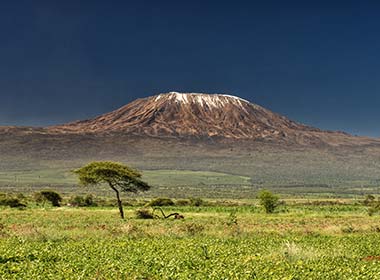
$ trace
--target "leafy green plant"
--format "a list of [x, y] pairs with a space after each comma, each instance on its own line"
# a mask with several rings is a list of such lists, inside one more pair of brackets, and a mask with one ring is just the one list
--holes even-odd
[[38, 203], [41, 203], [42, 201], [43, 205], [46, 201], [48, 201], [55, 207], [60, 207], [60, 203], [62, 200], [62, 198], [60, 194], [54, 191], [50, 190], [45, 190], [34, 194], [35, 201]]
[[135, 212], [136, 218], [141, 219], [154, 219], [154, 215], [150, 209], [142, 208], [141, 209], [137, 209]]
[[203, 199], [199, 198], [190, 198], [190, 203], [192, 206], [196, 206], [197, 207], [201, 206], [205, 204]]
[[12, 207], [10, 208], [19, 208], [26, 207], [26, 204], [22, 203], [18, 198], [8, 197], [0, 200], [0, 205]]
[[71, 206], [82, 207], [96, 206], [96, 204], [92, 195], [90, 194], [88, 195], [85, 196], [85, 197], [78, 195], [71, 198], [70, 197], [69, 203]]
[[174, 201], [168, 198], [154, 198], [156, 199], [152, 199], [147, 205], [148, 206], [171, 206], [175, 205]]
[[266, 213], [273, 213], [278, 205], [279, 197], [271, 192], [267, 190], [261, 190], [258, 195], [258, 199], [260, 200], [260, 204], [264, 207]]

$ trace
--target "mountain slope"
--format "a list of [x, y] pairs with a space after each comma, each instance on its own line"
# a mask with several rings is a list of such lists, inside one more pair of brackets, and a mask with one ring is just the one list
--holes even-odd
[[185, 93], [172, 92], [136, 100], [117, 110], [90, 120], [80, 121], [59, 126], [50, 127], [48, 131], [52, 133], [94, 133], [98, 134], [107, 133], [120, 133], [125, 135], [182, 138], [196, 138], [200, 139], [209, 138], [236, 140], [256, 140], [290, 144], [313, 145], [358, 145], [373, 143], [372, 139], [361, 137], [354, 137], [341, 132], [324, 131], [292, 121], [284, 117], [243, 99], [234, 96], [218, 94]]

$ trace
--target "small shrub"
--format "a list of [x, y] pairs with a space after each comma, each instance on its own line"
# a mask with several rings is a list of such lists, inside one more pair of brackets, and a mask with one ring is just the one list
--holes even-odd
[[142, 203], [138, 200], [134, 198], [126, 198], [128, 199], [123, 199], [123, 206], [143, 206], [147, 204], [147, 202], [140, 204]]
[[91, 194], [89, 194], [85, 196], [84, 199], [84, 205], [87, 206], [96, 206], [96, 203], [94, 201], [94, 196]]
[[46, 198], [40, 193], [42, 192], [37, 192], [33, 194], [33, 198], [37, 205], [41, 204], [39, 203], [45, 204], [46, 200]]
[[19, 208], [26, 207], [26, 205], [20, 202], [20, 200], [16, 198], [10, 198], [12, 197], [8, 198], [7, 198], [0, 200], [0, 205], [12, 207], [10, 208]]
[[190, 198], [191, 207], [192, 206], [194, 206], [198, 207], [204, 205], [204, 201], [200, 198]]
[[[26, 203], [23, 203], [21, 196], [19, 199], [19, 194], [15, 197], [11, 195], [3, 193], [0, 193], [0, 206], [7, 206], [13, 208], [22, 208], [26, 207]], [[23, 196], [23, 199], [25, 199], [25, 196]]]
[[191, 204], [190, 200], [188, 199], [178, 199], [180, 200], [176, 200], [175, 204], [178, 206], [187, 206]]
[[172, 206], [176, 204], [171, 199], [167, 198], [166, 198], [156, 198], [152, 200], [146, 205], [149, 206]]
[[143, 208], [141, 209], [137, 209], [135, 212], [136, 218], [141, 219], [154, 219], [154, 215], [153, 215], [152, 211], [151, 211], [148, 209]]
[[69, 201], [69, 204], [72, 206], [76, 207], [83, 206], [84, 202], [84, 201], [83, 197], [78, 195], [78, 196], [71, 197]]
[[47, 201], [51, 202], [52, 206], [56, 207], [60, 207], [60, 202], [62, 201], [62, 197], [58, 193], [54, 191], [46, 190], [47, 191], [43, 191], [34, 194], [35, 201], [38, 203], [42, 203], [41, 202], [44, 204]]
[[81, 196], [77, 196], [73, 197], [69, 200], [69, 204], [70, 204], [73, 206], [80, 207], [84, 207], [95, 206], [96, 204], [94, 201], [93, 196], [91, 195], [86, 195], [85, 197]]
[[107, 206], [108, 202], [107, 199], [103, 198], [101, 198], [97, 197], [95, 202], [94, 203], [95, 205], [103, 207]]
[[9, 200], [8, 198], [6, 202], [7, 206], [8, 206], [12, 208], [23, 207], [25, 207], [25, 205], [21, 203], [19, 199], [15, 198], [10, 198]]
[[363, 202], [364, 205], [366, 206], [370, 206], [374, 204], [375, 202], [375, 198], [374, 196], [369, 194], [370, 195], [367, 195]]
[[279, 197], [275, 195], [271, 192], [267, 190], [263, 190], [259, 192], [258, 197], [260, 201], [260, 203], [264, 208], [267, 214], [268, 213], [273, 213], [276, 208], [278, 205]]

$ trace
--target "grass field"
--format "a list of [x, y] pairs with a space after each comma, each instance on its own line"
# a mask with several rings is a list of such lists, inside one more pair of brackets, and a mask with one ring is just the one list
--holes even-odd
[[[186, 185], [208, 185], [217, 184], [234, 185], [251, 184], [249, 176], [240, 176], [217, 172], [181, 170], [147, 170], [143, 172], [143, 179], [153, 185], [161, 186]], [[31, 184], [35, 183], [44, 184], [77, 184], [77, 177], [72, 173], [70, 169], [54, 168], [50, 169], [30, 170], [0, 172], [0, 183], [10, 183]]]
[[[143, 180], [147, 181], [153, 188], [147, 193], [142, 195], [149, 197], [163, 196], [176, 197], [213, 197], [236, 198], [253, 197], [256, 195], [251, 184], [251, 177], [223, 173], [219, 172], [183, 170], [145, 170], [143, 173]], [[89, 188], [79, 187], [77, 179], [70, 169], [56, 168], [46, 168], [44, 169], [0, 172], [0, 192], [15, 193], [31, 193], [43, 189], [54, 189], [65, 195], [92, 193], [103, 196], [113, 196], [112, 190], [107, 186], [103, 186], [95, 188]]]
[[[147, 197], [155, 197], [162, 196], [178, 198], [194, 197], [217, 198], [233, 199], [240, 198], [255, 198], [258, 189], [265, 188], [286, 196], [295, 197], [349, 197], [353, 198], [357, 197], [361, 197], [367, 194], [380, 194], [379, 181], [371, 182], [358, 180], [352, 181], [348, 184], [336, 185], [331, 185], [319, 183], [304, 183], [296, 182], [284, 184], [280, 184], [258, 183], [257, 179], [252, 179], [248, 176], [238, 175], [219, 172], [206, 171], [178, 170], [143, 170], [143, 179], [153, 186], [151, 190], [143, 195]], [[45, 167], [38, 169], [28, 169], [5, 171], [0, 171], [0, 192], [16, 193], [20, 192], [25, 193], [31, 193], [43, 189], [53, 189], [65, 195], [92, 193], [103, 196], [114, 196], [107, 186], [93, 189], [89, 188], [82, 188], [77, 185], [77, 179], [71, 171], [74, 168], [50, 167]]]
[[177, 211], [185, 216], [185, 220], [139, 220], [134, 215], [135, 207], [126, 208], [127, 220], [119, 220], [116, 208], [44, 208], [32, 206], [24, 210], [1, 208], [0, 225], [0, 279], [335, 279], [380, 279], [380, 215], [368, 216], [366, 208], [357, 202], [345, 200], [325, 206], [305, 200], [288, 201], [274, 214], [265, 214], [255, 201], [238, 201], [238, 206], [177, 207], [164, 208], [165, 212]]
[[[41, 187], [62, 188], [62, 192], [75, 192], [73, 186], [76, 182], [68, 171], [93, 161], [109, 160], [122, 162], [146, 173], [146, 179], [158, 188], [152, 191], [152, 195], [177, 194], [176, 189], [167, 191], [166, 187], [186, 188], [188, 195], [194, 196], [206, 191], [208, 196], [213, 197], [236, 198], [249, 196], [249, 192], [237, 186], [247, 186], [245, 178], [250, 178], [249, 182], [256, 188], [269, 188], [276, 192], [290, 195], [319, 194], [323, 196], [336, 196], [340, 195], [351, 196], [373, 193], [380, 193], [380, 149], [378, 145], [323, 147], [285, 146], [272, 143], [251, 141], [240, 143], [221, 143], [198, 141], [180, 141], [141, 137], [136, 138], [119, 135], [115, 137], [74, 135], [60, 136], [37, 134], [29, 134], [17, 136], [4, 134], [0, 138], [0, 192], [12, 187], [20, 188], [24, 191]], [[212, 186], [213, 191], [204, 190], [203, 185]], [[228, 191], [232, 187], [234, 192]], [[177, 174], [166, 174], [172, 172]]]

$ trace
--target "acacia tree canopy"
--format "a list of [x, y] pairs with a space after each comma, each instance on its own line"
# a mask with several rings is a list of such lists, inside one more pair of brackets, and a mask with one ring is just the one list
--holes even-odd
[[116, 193], [121, 218], [124, 218], [124, 214], [121, 201], [119, 191], [127, 192], [131, 192], [135, 193], [139, 191], [146, 191], [150, 189], [150, 186], [145, 182], [141, 180], [142, 174], [138, 171], [127, 166], [121, 163], [104, 161], [106, 162], [94, 162], [90, 163], [85, 166], [73, 171], [78, 175], [79, 181], [81, 185], [98, 185], [103, 183], [107, 183]]

